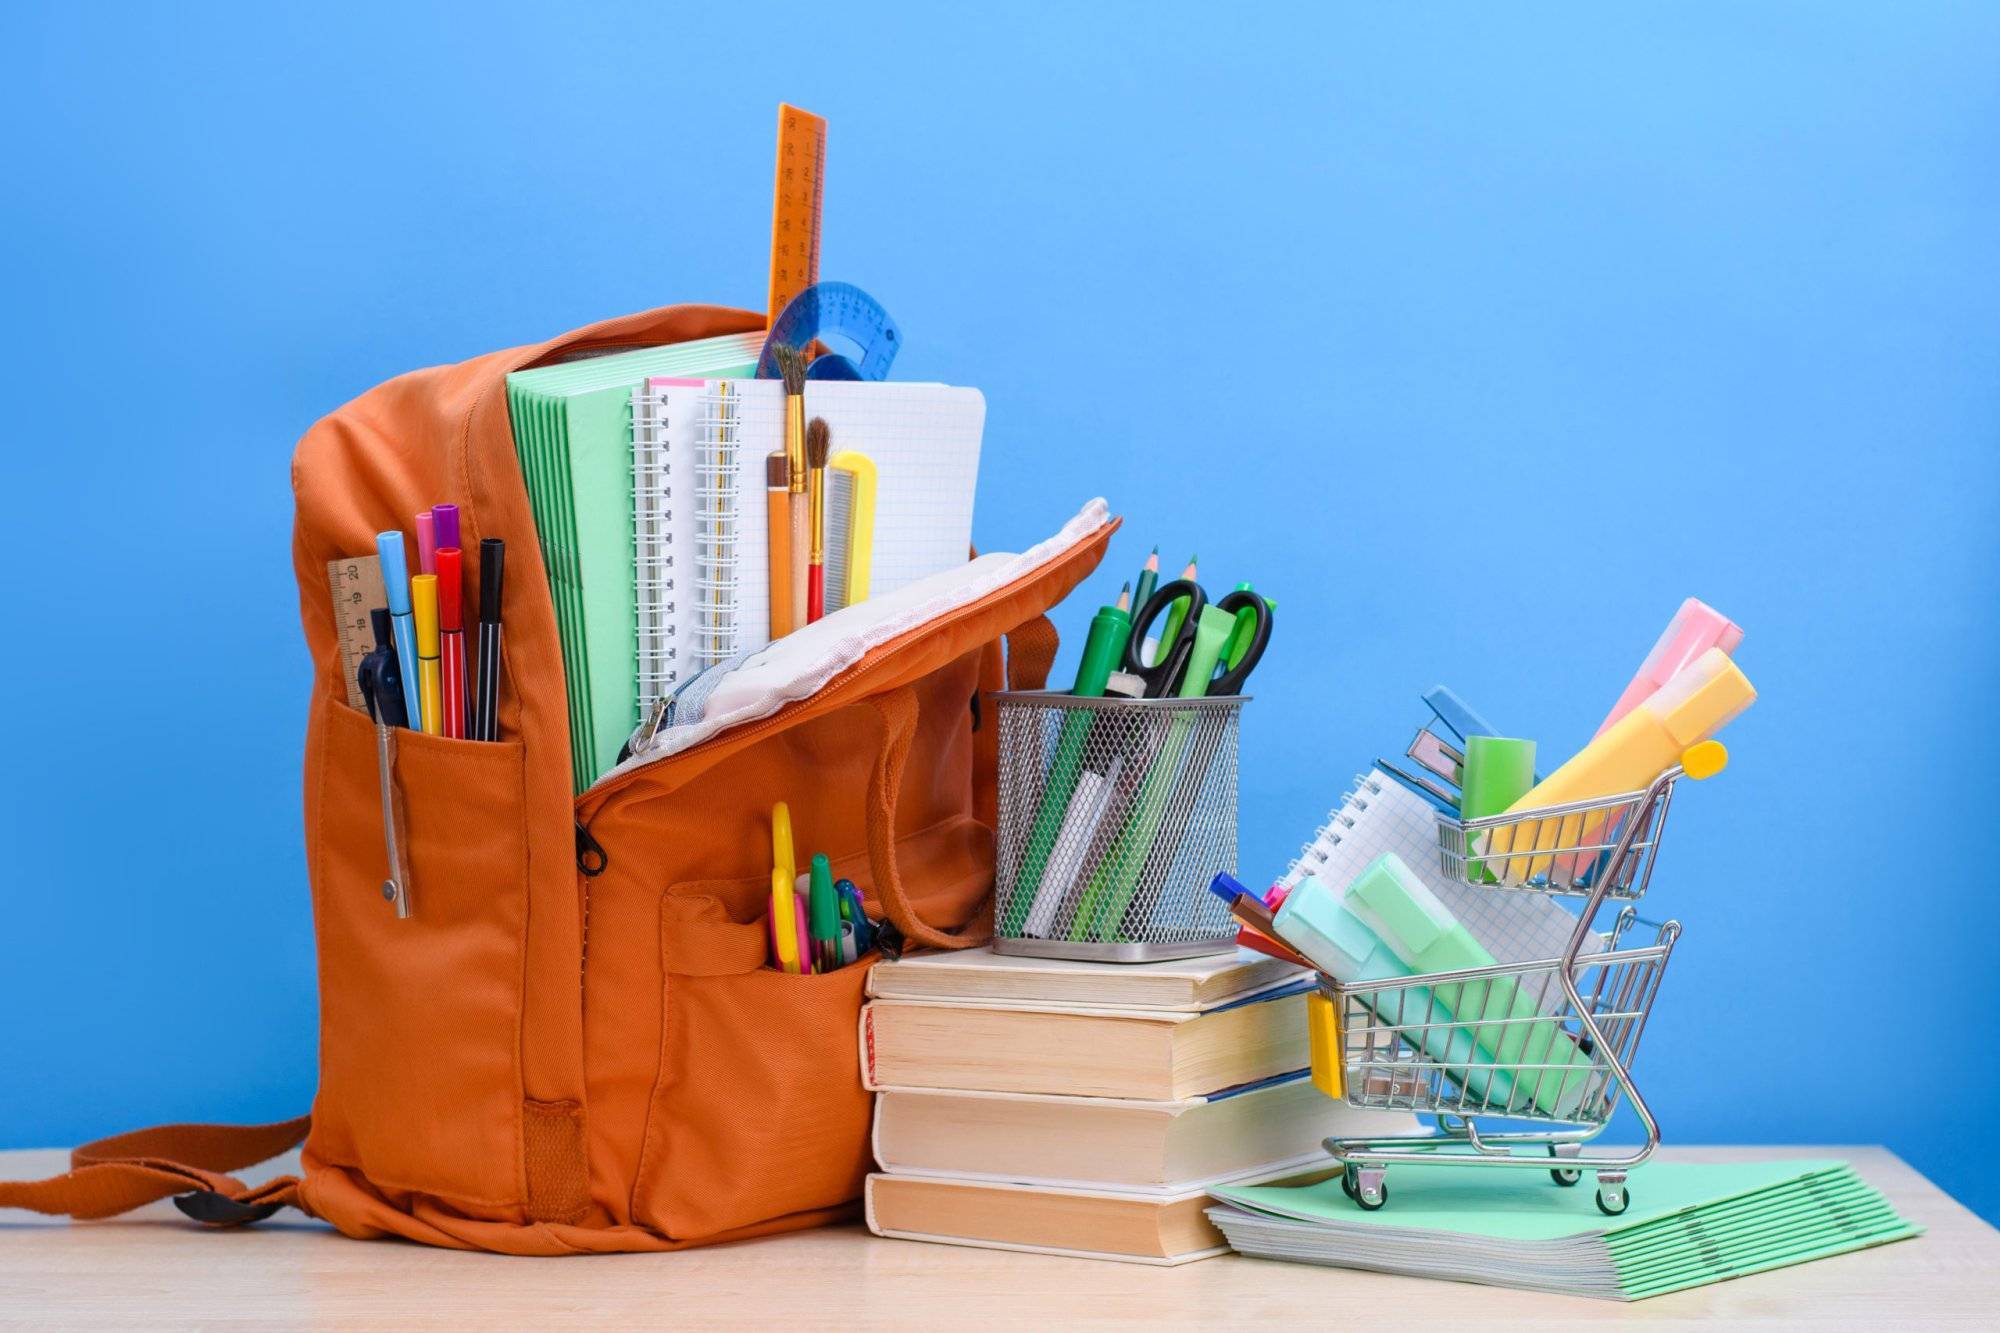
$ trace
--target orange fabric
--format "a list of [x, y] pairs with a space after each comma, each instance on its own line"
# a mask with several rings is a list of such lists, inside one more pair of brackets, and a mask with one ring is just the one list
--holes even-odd
[[[987, 691], [1040, 686], [1056, 651], [1046, 612], [1098, 564], [1109, 527], [1029, 577], [873, 650], [809, 699], [572, 798], [567, 707], [556, 617], [506, 412], [505, 374], [587, 350], [677, 341], [762, 327], [760, 314], [684, 305], [607, 322], [554, 341], [400, 376], [316, 423], [294, 455], [295, 563], [315, 677], [307, 730], [304, 805], [321, 985], [321, 1076], [300, 1181], [277, 1192], [349, 1233], [529, 1255], [670, 1249], [816, 1225], [852, 1214], [868, 1164], [869, 1095], [860, 1087], [856, 1037], [867, 967], [793, 978], [763, 966], [771, 802], [787, 800], [802, 853], [821, 851], [912, 939], [953, 947], [990, 932], [997, 722]], [[441, 499], [457, 502], [468, 560], [488, 535], [508, 541], [498, 744], [400, 732], [394, 773], [405, 816], [413, 917], [399, 921], [379, 894], [386, 869], [372, 726], [348, 704], [324, 577], [328, 560], [374, 550], [374, 533]], [[187, 1147], [189, 1166], [119, 1163], [103, 1184], [34, 1193], [41, 1203], [116, 1211], [178, 1189], [240, 1190], [210, 1144]], [[575, 850], [579, 825], [605, 850], [601, 874], [580, 873]]]
[[296, 1178], [282, 1177], [252, 1189], [228, 1174], [270, 1159], [298, 1145], [306, 1136], [310, 1120], [305, 1117], [258, 1127], [197, 1124], [164, 1125], [113, 1136], [74, 1149], [71, 1172], [33, 1182], [0, 1182], [0, 1206], [87, 1219], [109, 1217], [166, 1197], [205, 1189], [244, 1203], [296, 1203]]

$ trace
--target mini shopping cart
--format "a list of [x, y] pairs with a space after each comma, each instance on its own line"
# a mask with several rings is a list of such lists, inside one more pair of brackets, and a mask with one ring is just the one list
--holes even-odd
[[[1438, 820], [1439, 860], [1445, 878], [1498, 894], [1544, 894], [1588, 900], [1560, 957], [1350, 985], [1323, 976], [1312, 1000], [1314, 1082], [1357, 1108], [1417, 1112], [1434, 1120], [1432, 1132], [1384, 1139], [1328, 1138], [1324, 1146], [1343, 1167], [1343, 1188], [1363, 1210], [1384, 1207], [1390, 1164], [1452, 1164], [1548, 1171], [1558, 1185], [1571, 1186], [1593, 1171], [1599, 1210], [1614, 1216], [1628, 1207], [1627, 1172], [1658, 1148], [1659, 1126], [1629, 1072], [1681, 926], [1643, 921], [1633, 905], [1648, 886], [1676, 785], [1684, 776], [1709, 777], [1727, 763], [1721, 744], [1705, 741], [1643, 791], [1475, 820]], [[1622, 1096], [1631, 1105], [1644, 1129], [1645, 1141], [1633, 1150], [1591, 1151], [1588, 1146], [1606, 1127]], [[1528, 1128], [1481, 1130], [1481, 1119], [1526, 1124]], [[1608, 927], [1595, 926], [1601, 908], [1620, 902]]]

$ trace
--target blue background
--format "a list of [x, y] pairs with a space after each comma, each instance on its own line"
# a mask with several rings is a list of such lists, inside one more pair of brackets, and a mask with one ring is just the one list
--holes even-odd
[[1060, 613], [1071, 640], [1154, 542], [1222, 586], [1248, 576], [1281, 601], [1280, 634], [1245, 725], [1244, 870], [1274, 875], [1369, 758], [1407, 740], [1422, 688], [1443, 680], [1554, 759], [1584, 741], [1682, 597], [1697, 593], [1747, 626], [1741, 662], [1764, 696], [1728, 733], [1735, 766], [1681, 802], [1649, 907], [1687, 922], [1640, 1068], [1671, 1141], [1886, 1143], [1990, 1217], [2000, 1216], [2000, 1161], [1979, 1134], [1996, 1085], [1980, 1015], [1992, 1007], [1990, 803], [1996, 576], [2000, 11], [1974, 5], [1714, 4], [1659, 6], [1306, 6], [1257, 18], [1071, 5], [1038, 17], [935, 6], [705, 8], [349, 5], [278, 16], [261, 8], [20, 6], [8, 20], [5, 358], [11, 385], [2, 487], [15, 633], [5, 657], [7, 884], [0, 936], [0, 1146], [57, 1145], [161, 1119], [276, 1119], [302, 1110], [314, 1089], [314, 976], [297, 781], [308, 683], [289, 556], [288, 452], [311, 420], [387, 376], [674, 300], [762, 302], [776, 102], [789, 99], [830, 117], [824, 271], [880, 294], [910, 335], [900, 375], [978, 384], [990, 403], [978, 541], [1018, 549], [1101, 493], [1128, 519], [1107, 568]]

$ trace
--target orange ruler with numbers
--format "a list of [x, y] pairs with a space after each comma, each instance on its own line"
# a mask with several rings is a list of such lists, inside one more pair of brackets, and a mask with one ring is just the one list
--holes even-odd
[[780, 104], [767, 317], [773, 322], [794, 296], [818, 281], [826, 121], [821, 117], [786, 104]]

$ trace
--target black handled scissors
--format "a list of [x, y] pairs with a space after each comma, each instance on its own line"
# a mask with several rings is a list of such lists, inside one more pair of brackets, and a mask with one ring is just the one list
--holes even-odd
[[[1144, 697], [1157, 698], [1179, 693], [1192, 654], [1199, 619], [1209, 603], [1205, 591], [1190, 579], [1177, 579], [1157, 587], [1145, 604], [1136, 611], [1124, 654], [1124, 669], [1145, 681]], [[1237, 695], [1269, 644], [1273, 614], [1266, 600], [1252, 591], [1239, 589], [1223, 597], [1213, 605], [1234, 617], [1247, 613], [1253, 617], [1250, 639], [1237, 663], [1214, 676], [1200, 693], [1212, 696]], [[1187, 598], [1187, 609], [1170, 641], [1159, 642], [1153, 666], [1142, 665], [1140, 656], [1149, 630], [1177, 599]]]

